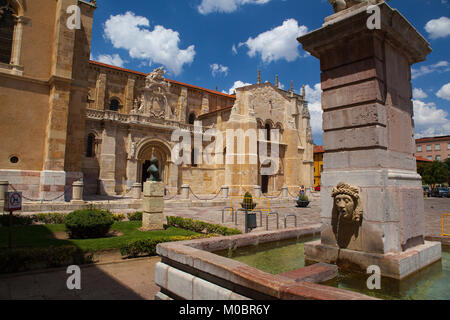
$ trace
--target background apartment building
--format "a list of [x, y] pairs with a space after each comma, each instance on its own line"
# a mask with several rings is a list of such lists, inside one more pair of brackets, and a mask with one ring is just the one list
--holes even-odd
[[450, 136], [442, 136], [438, 137], [429, 137], [416, 140], [416, 155], [426, 159], [434, 161], [435, 160], [444, 161], [450, 158]]

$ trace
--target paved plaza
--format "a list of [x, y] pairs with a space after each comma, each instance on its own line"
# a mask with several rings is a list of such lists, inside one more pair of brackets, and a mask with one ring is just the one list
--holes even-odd
[[[159, 257], [144, 258], [120, 261], [119, 254], [111, 254], [100, 261], [117, 260], [113, 262], [105, 262], [95, 265], [82, 267], [82, 290], [67, 290], [66, 283], [68, 276], [65, 268], [13, 275], [0, 276], [0, 299], [118, 299], [123, 300], [130, 299], [134, 300], [141, 299], [152, 300], [159, 289], [154, 283], [154, 276], [155, 264], [160, 261]], [[441, 228], [440, 220], [443, 213], [449, 212], [450, 204], [450, 199], [429, 198], [425, 200], [425, 207], [427, 236], [439, 237]], [[284, 207], [277, 207], [271, 208], [280, 214], [280, 228], [284, 228], [284, 215], [294, 213], [297, 217], [299, 226], [305, 226], [320, 222], [320, 201], [316, 200], [307, 208], [296, 208], [288, 202]], [[221, 208], [217, 207], [201, 208], [169, 208], [165, 211], [165, 215], [170, 216], [175, 215], [215, 223], [221, 223]], [[276, 216], [271, 216], [269, 220], [269, 229], [273, 231], [276, 227]], [[225, 218], [225, 226], [236, 227], [229, 214]], [[243, 229], [242, 213], [238, 220], [238, 229]], [[265, 218], [262, 226], [252, 232], [265, 231]], [[294, 227], [294, 219], [290, 218], [286, 227]]]

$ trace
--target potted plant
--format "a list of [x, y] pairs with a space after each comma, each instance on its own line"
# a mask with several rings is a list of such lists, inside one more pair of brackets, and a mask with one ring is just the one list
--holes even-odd
[[298, 206], [298, 207], [305, 208], [308, 206], [310, 202], [307, 196], [303, 193], [299, 193], [299, 194], [296, 201]]
[[244, 209], [249, 210], [249, 211], [254, 209], [256, 207], [257, 203], [253, 203], [252, 199], [252, 195], [248, 192], [246, 192], [244, 196], [243, 202], [241, 203], [241, 207]]

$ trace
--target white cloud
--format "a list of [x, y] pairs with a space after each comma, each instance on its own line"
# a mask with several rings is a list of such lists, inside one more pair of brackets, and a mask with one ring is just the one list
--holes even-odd
[[201, 4], [197, 8], [199, 12], [204, 15], [214, 12], [226, 13], [230, 13], [236, 11], [240, 5], [249, 4], [255, 4], [260, 5], [268, 3], [271, 0], [202, 0]]
[[123, 67], [125, 62], [126, 61], [123, 61], [119, 54], [108, 55], [106, 54], [101, 54], [96, 58], [92, 59], [99, 62], [119, 67]]
[[436, 104], [432, 102], [428, 103], [424, 102], [420, 100], [413, 100], [414, 110], [414, 119], [416, 132], [415, 136], [418, 138], [427, 136], [446, 135], [450, 135], [450, 119], [448, 119], [448, 113], [444, 110], [437, 108]]
[[450, 83], [448, 83], [442, 87], [437, 93], [436, 95], [440, 98], [450, 101]]
[[236, 55], [238, 53], [237, 50], [236, 45], [233, 44], [232, 49], [233, 54]]
[[122, 15], [111, 16], [106, 22], [104, 26], [104, 34], [106, 38], [110, 40], [115, 48], [120, 48], [128, 50], [129, 56], [136, 59], [147, 60], [149, 64], [156, 63], [164, 65], [169, 71], [175, 75], [180, 74], [184, 65], [192, 63], [196, 54], [194, 45], [189, 46], [188, 48], [183, 50], [179, 48], [180, 38], [178, 32], [163, 27], [159, 25], [155, 26], [153, 30], [149, 30], [150, 24], [149, 20], [145, 17], [137, 16], [132, 12], [129, 11]]
[[450, 65], [448, 61], [441, 61], [437, 63], [432, 65], [427, 66], [423, 66], [418, 69], [412, 69], [412, 79], [415, 79], [421, 76], [432, 73], [436, 72], [439, 73], [450, 71]]
[[416, 99], [423, 99], [428, 97], [428, 95], [420, 88], [414, 88], [413, 93], [413, 98]]
[[282, 25], [260, 34], [255, 38], [250, 38], [245, 42], [239, 44], [239, 47], [245, 45], [249, 48], [248, 55], [253, 58], [257, 53], [261, 55], [263, 62], [269, 63], [276, 60], [284, 59], [289, 62], [296, 60], [300, 56], [298, 48], [299, 44], [296, 39], [300, 36], [306, 34], [309, 29], [305, 26], [299, 26], [297, 21], [294, 19], [289, 19], [284, 21]]
[[444, 38], [450, 35], [450, 19], [446, 17], [442, 17], [438, 19], [431, 20], [426, 24], [425, 29], [429, 34], [431, 39]]
[[[229, 89], [228, 94], [233, 95], [231, 94], [235, 94], [236, 89], [247, 86], [252, 85], [251, 83], [245, 83], [239, 80], [237, 81], [236, 81], [232, 87], [232, 88]], [[222, 91], [225, 93], [228, 93], [224, 91]]]
[[313, 88], [308, 85], [305, 86], [306, 98], [307, 103], [308, 101], [308, 107], [311, 117], [310, 123], [311, 125], [313, 135], [322, 135], [323, 130], [322, 129], [322, 116], [323, 112], [322, 109], [321, 98], [322, 92], [320, 83], [316, 83]]
[[227, 76], [228, 74], [229, 68], [220, 64], [214, 63], [215, 64], [211, 64], [210, 67], [212, 74], [215, 77], [218, 73], [225, 75], [223, 76]]

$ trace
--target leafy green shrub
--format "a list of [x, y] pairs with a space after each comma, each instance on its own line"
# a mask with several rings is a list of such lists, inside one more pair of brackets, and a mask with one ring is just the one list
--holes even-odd
[[180, 217], [171, 216], [167, 218], [168, 226], [171, 226], [188, 230], [200, 233], [214, 234], [227, 235], [231, 235], [242, 234], [238, 229], [234, 229], [230, 228], [220, 225], [210, 224], [202, 221], [194, 220], [188, 218], [184, 218]]
[[130, 258], [134, 258], [140, 256], [146, 256], [150, 255], [151, 256], [156, 255], [156, 246], [160, 243], [177, 241], [181, 241], [190, 240], [208, 237], [207, 235], [195, 235], [193, 236], [180, 236], [164, 237], [151, 239], [137, 240], [128, 242], [128, 243], [120, 248], [121, 255]]
[[38, 248], [30, 248], [2, 249], [0, 251], [0, 273], [9, 273], [26, 271], [36, 269], [57, 267], [75, 264], [77, 265], [89, 263], [93, 263], [93, 256], [91, 253], [85, 252], [75, 246], [62, 246], [58, 247]]
[[125, 220], [126, 217], [125, 214], [120, 213], [118, 214], [113, 214], [114, 221], [119, 222]]
[[111, 213], [107, 211], [86, 209], [72, 212], [68, 214], [65, 220], [66, 229], [67, 229], [70, 237], [75, 239], [92, 238], [99, 238], [105, 236], [109, 231], [114, 222], [114, 219]]
[[142, 214], [144, 213], [140, 212], [134, 212], [136, 213], [132, 213], [130, 214], [129, 212], [128, 217], [129, 221], [142, 221]]
[[41, 213], [32, 216], [32, 221], [37, 222], [45, 224], [64, 224], [65, 216], [67, 215], [60, 213]]
[[256, 203], [253, 203], [252, 199], [252, 195], [248, 192], [246, 192], [244, 196], [244, 198], [242, 204], [241, 203], [242, 208], [249, 210], [253, 210], [256, 206]]
[[307, 202], [309, 201], [309, 198], [305, 195], [307, 194], [299, 194], [298, 196], [298, 200], [296, 201], [300, 201]]
[[[31, 216], [19, 215], [13, 214], [13, 225], [18, 226], [23, 226], [30, 225], [34, 222]], [[0, 214], [0, 225], [5, 227], [9, 226], [10, 222], [10, 215], [9, 213], [7, 214]]]

